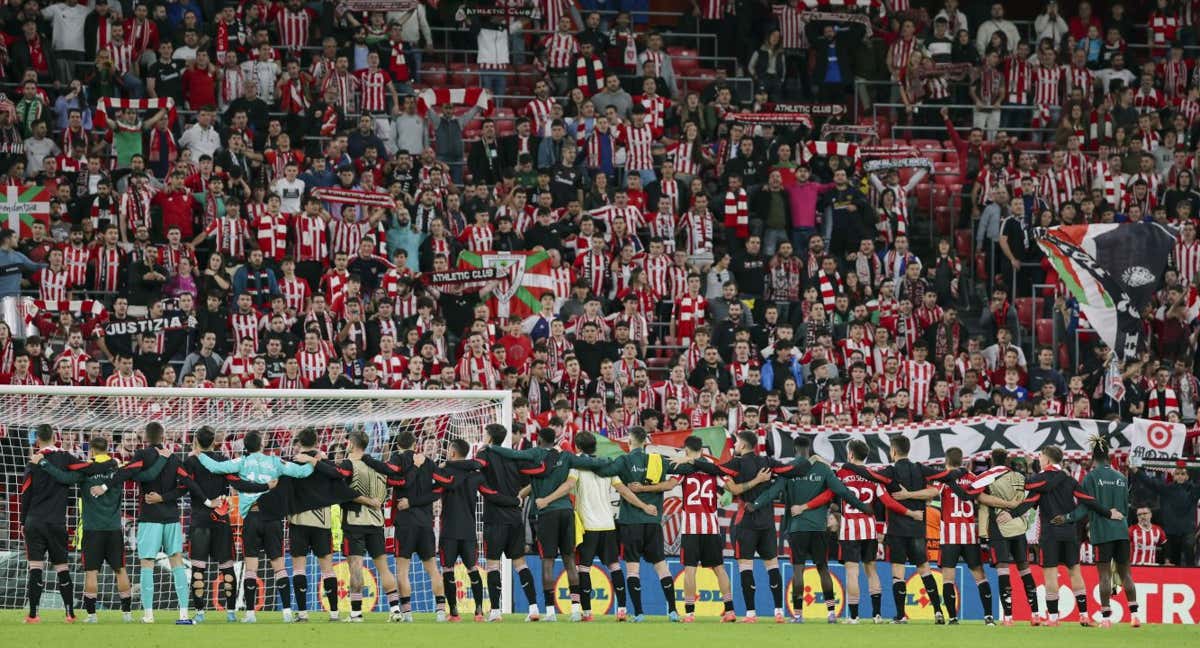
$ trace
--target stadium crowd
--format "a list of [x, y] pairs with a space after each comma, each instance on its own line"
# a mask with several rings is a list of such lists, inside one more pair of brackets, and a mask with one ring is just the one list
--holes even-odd
[[[634, 425], [652, 432], [727, 424], [757, 432], [764, 449], [768, 424], [876, 425], [984, 414], [1196, 421], [1200, 390], [1194, 361], [1200, 329], [1187, 317], [1187, 289], [1200, 269], [1194, 153], [1200, 138], [1200, 83], [1193, 4], [1078, 4], [1068, 16], [1051, 0], [1031, 27], [1006, 20], [1003, 3], [741, 2], [702, 0], [669, 28], [648, 25], [644, 14], [589, 12], [594, 3], [539, 2], [538, 9], [398, 0], [393, 11], [359, 11], [354, 2], [11, 2], [1, 8], [0, 166], [10, 207], [30, 187], [45, 187], [50, 218], [0, 235], [0, 264], [0, 296], [32, 295], [29, 338], [0, 325], [0, 375], [6, 384], [291, 388], [507, 389], [517, 393], [515, 427], [530, 440], [541, 426], [623, 439]], [[1140, 359], [1121, 363], [1121, 397], [1105, 387], [1111, 359], [1032, 240], [1033, 226], [1144, 221], [1178, 226], [1180, 239], [1156, 303], [1146, 311]], [[430, 281], [430, 274], [459, 268], [460, 254], [546, 251], [545, 289], [499, 318], [504, 282], [478, 286]], [[868, 173], [855, 147], [917, 153]], [[1181, 520], [1195, 545], [1195, 497]], [[857, 102], [829, 119], [813, 107]]]

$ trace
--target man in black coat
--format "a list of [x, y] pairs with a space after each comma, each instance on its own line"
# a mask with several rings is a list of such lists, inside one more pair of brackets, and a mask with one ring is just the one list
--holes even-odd
[[[853, 82], [853, 57], [856, 48], [861, 46], [864, 34], [862, 26], [857, 24], [850, 24], [848, 28], [840, 29], [833, 23], [825, 22], [811, 22], [805, 27], [811, 49], [816, 53], [812, 80], [817, 89], [818, 101], [843, 103]], [[831, 66], [831, 61], [837, 65]]]
[[500, 181], [503, 168], [500, 143], [496, 135], [496, 127], [494, 121], [490, 119], [486, 119], [482, 122], [479, 140], [473, 143], [468, 154], [467, 165], [475, 183], [484, 183], [491, 185]]

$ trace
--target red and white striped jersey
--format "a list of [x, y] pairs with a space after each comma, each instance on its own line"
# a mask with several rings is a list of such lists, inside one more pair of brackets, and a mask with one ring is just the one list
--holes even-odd
[[1065, 166], [1059, 170], [1052, 168], [1047, 169], [1040, 178], [1040, 195], [1056, 210], [1063, 204], [1070, 201], [1075, 188], [1085, 185], [1081, 172], [1069, 166]]
[[807, 49], [808, 45], [805, 30], [805, 24], [800, 17], [804, 8], [798, 4], [795, 8], [784, 3], [783, 5], [774, 5], [773, 10], [781, 33], [783, 49]]
[[1008, 90], [1008, 103], [1024, 105], [1028, 103], [1029, 91], [1032, 86], [1033, 79], [1032, 75], [1033, 65], [1026, 60], [1013, 55], [1006, 60], [1006, 86]]
[[653, 293], [662, 299], [673, 295], [671, 271], [672, 261], [666, 254], [657, 256], [647, 254], [642, 261], [648, 285]]
[[122, 272], [122, 265], [123, 256], [120, 249], [115, 247], [109, 248], [102, 246], [98, 246], [92, 249], [91, 262], [94, 273], [93, 289], [106, 292], [116, 292], [120, 284]]
[[1189, 243], [1179, 240], [1175, 246], [1175, 266], [1179, 274], [1180, 282], [1184, 285], [1189, 285], [1200, 270], [1200, 239]]
[[659, 410], [664, 411], [667, 400], [672, 397], [676, 398], [679, 402], [682, 410], [690, 409], [695, 403], [698, 397], [696, 390], [686, 383], [676, 384], [668, 381], [661, 384], [657, 389], [659, 398]]
[[668, 148], [668, 157], [673, 161], [675, 169], [678, 174], [689, 176], [694, 176], [699, 173], [701, 169], [700, 164], [695, 161], [693, 157], [693, 150], [696, 146], [695, 142], [680, 141]]
[[310, 295], [310, 288], [306, 280], [294, 277], [290, 279], [284, 278], [279, 280], [278, 284], [281, 293], [284, 298], [287, 308], [292, 309], [297, 313], [303, 313], [306, 307], [307, 301]]
[[720, 20], [725, 17], [726, 7], [729, 0], [701, 0], [699, 3], [701, 13], [700, 17], [705, 20]]
[[908, 359], [904, 364], [907, 386], [910, 393], [910, 409], [914, 412], [924, 412], [925, 403], [929, 400], [931, 384], [936, 368], [928, 361], [918, 362]]
[[683, 510], [681, 533], [686, 534], [709, 535], [721, 533], [717, 514], [718, 502], [721, 491], [721, 480], [719, 476], [696, 472], [684, 476], [681, 482]]
[[[86, 378], [86, 364], [92, 357], [83, 351], [67, 347], [56, 357], [53, 364], [57, 366], [65, 359], [69, 362], [72, 368], [72, 373], [77, 383], [82, 383]], [[8, 367], [0, 367], [6, 370], [5, 372], [11, 371], [11, 359], [6, 363]], [[11, 354], [11, 347], [8, 347], [6, 356]]]
[[623, 124], [618, 127], [617, 135], [619, 141], [625, 144], [627, 151], [627, 157], [626, 166], [627, 170], [636, 171], [654, 169], [654, 164], [651, 147], [655, 139], [654, 132], [650, 126], [646, 125], [635, 127], [629, 124]]
[[[549, 124], [551, 109], [554, 104], [554, 100], [550, 98], [543, 99], [533, 98], [526, 106], [525, 111], [528, 117], [532, 120], [535, 131], [539, 133], [544, 131]], [[519, 144], [523, 146], [528, 146], [529, 141], [521, 139]], [[519, 150], [520, 153], [530, 152], [536, 156], [536, 151]]]
[[1166, 100], [1162, 92], [1152, 86], [1148, 87], [1140, 87], [1133, 97], [1133, 104], [1139, 113], [1151, 113], [1160, 110], [1166, 106]]
[[296, 262], [313, 261], [324, 263], [329, 259], [329, 254], [326, 225], [324, 221], [318, 216], [301, 215], [295, 219], [293, 225], [296, 238], [294, 252]]
[[67, 301], [69, 281], [69, 273], [65, 268], [55, 271], [48, 267], [35, 272], [34, 281], [38, 285], [39, 299], [48, 302]]
[[682, 340], [690, 340], [693, 336], [696, 328], [705, 324], [706, 316], [707, 300], [701, 295], [692, 296], [685, 294], [676, 301], [673, 315], [676, 323], [676, 330], [677, 344]]
[[381, 353], [373, 357], [372, 364], [378, 369], [380, 380], [385, 384], [389, 384], [401, 378], [407, 372], [408, 359], [400, 355], [393, 353], [386, 357]]
[[372, 225], [369, 221], [348, 222], [344, 220], [336, 219], [330, 221], [328, 225], [330, 249], [333, 255], [343, 253], [351, 257], [358, 255], [359, 245], [364, 237], [371, 232]]
[[239, 378], [250, 374], [253, 370], [254, 356], [244, 356], [232, 355], [226, 358], [221, 374]]
[[[841, 506], [842, 521], [838, 535], [839, 541], [856, 541], [877, 539], [877, 534], [874, 515], [863, 512], [844, 501]], [[851, 492], [855, 493], [859, 500], [869, 505], [883, 496], [884, 492], [882, 485], [861, 476], [844, 467], [838, 470], [836, 475]]]
[[326, 368], [330, 357], [325, 348], [319, 345], [317, 352], [309, 352], [303, 347], [297, 351], [296, 358], [300, 368], [300, 373], [302, 378], [310, 382], [318, 379], [326, 374]]
[[570, 295], [571, 286], [574, 281], [574, 274], [573, 270], [570, 266], [563, 264], [556, 268], [550, 268], [550, 277], [553, 283], [553, 293], [557, 299], [566, 300]]
[[684, 230], [686, 251], [693, 256], [706, 253], [711, 253], [713, 249], [713, 216], [711, 212], [700, 214], [690, 209], [680, 217], [678, 228]]
[[235, 347], [239, 345], [242, 339], [250, 339], [254, 341], [254, 347], [258, 349], [259, 314], [252, 310], [248, 313], [235, 312], [230, 315], [229, 320], [230, 328], [233, 334], [234, 344]]
[[1130, 528], [1131, 565], [1155, 565], [1157, 561], [1157, 548], [1165, 543], [1166, 539], [1165, 533], [1159, 525], [1151, 524], [1147, 530], [1140, 525], [1136, 525]]
[[243, 260], [246, 255], [245, 242], [251, 235], [249, 226], [246, 221], [239, 217], [223, 217], [214, 220], [204, 229], [203, 233], [206, 238], [210, 237], [214, 238], [214, 248], [230, 259]]
[[382, 69], [373, 70], [365, 69], [356, 73], [359, 83], [360, 90], [359, 101], [359, 107], [362, 113], [384, 113], [387, 109], [387, 90], [392, 82], [388, 73]]
[[271, 214], [264, 209], [253, 222], [259, 249], [263, 252], [265, 258], [279, 262], [287, 255], [287, 239], [289, 216], [283, 213]]
[[[969, 545], [978, 543], [975, 502], [960, 498], [947, 484], [937, 484], [941, 494], [941, 518], [939, 528], [939, 537], [941, 544]], [[974, 477], [968, 472], [958, 478], [958, 485], [965, 490], [970, 487]]]
[[655, 137], [660, 136], [663, 132], [667, 111], [671, 106], [671, 102], [668, 98], [659, 96], [649, 97], [642, 95], [634, 96], [635, 103], [641, 104], [645, 110], [645, 124], [650, 127]]
[[476, 381], [485, 389], [495, 389], [498, 384], [498, 373], [495, 369], [489, 354], [478, 356], [467, 353], [457, 362], [456, 374], [461, 384], [468, 385]]
[[1072, 65], [1066, 68], [1066, 75], [1067, 91], [1069, 95], [1071, 89], [1077, 87], [1081, 89], [1084, 97], [1091, 97], [1095, 84], [1095, 73], [1086, 67], [1080, 67]]
[[572, 33], [555, 32], [546, 39], [545, 46], [547, 54], [547, 66], [551, 69], [565, 69], [571, 66], [574, 56], [579, 52], [579, 42]]
[[335, 71], [327, 76], [322, 81], [322, 94], [331, 88], [335, 94], [335, 105], [345, 114], [355, 113], [355, 97], [359, 84], [359, 78], [349, 73], [342, 74]]
[[106, 49], [110, 52], [115, 70], [123, 76], [130, 73], [138, 54], [133, 44], [127, 41], [118, 44], [114, 41], [110, 41]]
[[604, 224], [607, 233], [611, 233], [613, 220], [618, 217], [624, 218], [629, 231], [636, 231], [642, 228], [644, 218], [640, 208], [629, 204], [623, 208], [613, 205], [592, 209], [588, 213], [593, 219]]
[[1159, 78], [1163, 79], [1164, 89], [1168, 97], [1180, 97], [1187, 94], [1189, 76], [1188, 63], [1184, 60], [1169, 60], [1160, 64]]
[[1041, 107], [1061, 106], [1062, 86], [1064, 75], [1064, 67], [1059, 65], [1046, 66], [1038, 65], [1032, 69], [1034, 88], [1034, 105]]
[[84, 246], [77, 246], [66, 244], [61, 247], [64, 257], [64, 264], [68, 273], [68, 281], [70, 286], [75, 287], [83, 286], [86, 282], [87, 272], [87, 268], [90, 258], [90, 252], [88, 248]]
[[313, 15], [310, 9], [303, 7], [298, 11], [294, 11], [289, 8], [285, 8], [276, 14], [276, 18], [281, 48], [296, 53], [309, 43], [310, 31], [313, 21]]
[[[915, 37], [908, 40], [901, 38], [895, 41], [889, 48], [892, 60], [892, 67], [896, 70], [903, 70], [907, 69], [909, 60], [913, 51], [921, 44]], [[893, 81], [897, 78], [895, 74], [892, 75]]]
[[478, 253], [492, 251], [494, 247], [494, 232], [491, 224], [480, 225], [469, 225], [464, 228], [458, 239], [469, 251]]

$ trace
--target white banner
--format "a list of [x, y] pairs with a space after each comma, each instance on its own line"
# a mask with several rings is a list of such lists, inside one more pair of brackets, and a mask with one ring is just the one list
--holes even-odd
[[1144, 459], [1175, 459], [1182, 455], [1187, 429], [1182, 424], [1136, 419], [1132, 423], [1063, 418], [1015, 419], [992, 417], [979, 417], [947, 421], [866, 427], [804, 426], [777, 423], [772, 426], [770, 441], [775, 457], [787, 460], [808, 448], [835, 464], [847, 461], [847, 444], [855, 439], [864, 441], [870, 450], [867, 464], [890, 464], [889, 445], [891, 436], [904, 435], [911, 440], [910, 458], [914, 461], [937, 462], [943, 459], [948, 448], [957, 447], [969, 458], [985, 458], [994, 448], [1004, 448], [1014, 455], [1036, 456], [1041, 448], [1051, 445], [1059, 446], [1068, 458], [1085, 459], [1091, 456], [1091, 437], [1098, 436], [1107, 439], [1114, 454], [1139, 456]]

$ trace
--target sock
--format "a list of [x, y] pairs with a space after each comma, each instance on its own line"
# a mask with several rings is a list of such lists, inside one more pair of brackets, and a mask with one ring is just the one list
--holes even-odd
[[[220, 568], [221, 579], [222, 583], [222, 591], [224, 598], [224, 606], [226, 611], [231, 612], [235, 610], [237, 601], [236, 573], [232, 566]], [[252, 610], [253, 603], [248, 600], [249, 605]]]
[[927, 595], [933, 607], [935, 614], [942, 612], [941, 597], [939, 594], [936, 581], [932, 573], [922, 576], [922, 582]]
[[292, 587], [295, 597], [296, 609], [299, 611], [307, 611], [308, 595], [307, 597], [308, 585], [307, 574], [301, 573], [297, 573], [292, 575]]
[[874, 592], [870, 594], [872, 610], [873, 615], [877, 616], [881, 616], [882, 602], [882, 592]]
[[487, 584], [489, 600], [492, 610], [499, 610], [501, 603], [502, 578], [500, 572], [495, 570], [487, 572]]
[[399, 597], [398, 590], [391, 590], [386, 593], [386, 598], [388, 603], [389, 611], [394, 613], [400, 611]]
[[850, 618], [855, 619], [859, 618], [859, 603], [855, 602], [856, 603], [848, 603]]
[[581, 610], [586, 613], [591, 612], [591, 587], [590, 570], [588, 571], [581, 571], [578, 573]]
[[518, 575], [524, 594], [529, 605], [536, 605], [537, 601], [537, 595], [532, 574], [528, 567], [526, 567], [518, 571]]
[[1037, 590], [1037, 586], [1030, 571], [1024, 571], [1020, 573], [1023, 587], [1030, 609], [1035, 613], [1039, 611], [1038, 607]]
[[1101, 610], [1102, 617], [1105, 619], [1111, 618], [1111, 608], [1106, 607], [1102, 607]]
[[660, 578], [660, 583], [666, 602], [667, 600], [669, 612], [677, 613], [677, 606], [674, 588], [674, 580], [669, 576]]
[[181, 619], [186, 619], [190, 596], [188, 579], [189, 577], [187, 568], [182, 565], [172, 568], [173, 582]]
[[556, 611], [556, 594], [554, 586], [543, 589], [543, 604], [548, 615], [551, 611]]
[[1139, 611], [1139, 603], [1130, 601], [1128, 605], [1131, 615], [1136, 615]]
[[290, 580], [285, 572], [281, 572], [276, 574], [275, 584], [281, 604], [283, 610], [290, 610], [292, 606], [292, 596]]
[[247, 612], [253, 612], [257, 603], [258, 589], [258, 580], [252, 575], [246, 575], [243, 581], [243, 594]]
[[83, 598], [83, 605], [88, 615], [94, 615], [96, 612], [96, 599], [95, 595], [89, 595], [88, 593], [84, 593]]
[[131, 612], [132, 599], [130, 590], [125, 592], [120, 592], [119, 594], [121, 611], [125, 614]]
[[[154, 584], [153, 580], [154, 574], [154, 567], [141, 567], [140, 572], [139, 584], [143, 609], [147, 614], [151, 614], [153, 609], [154, 589]], [[246, 599], [249, 601], [255, 600], [253, 599]]]
[[447, 604], [447, 597], [443, 595], [444, 596], [435, 596], [435, 611], [445, 612]]
[[823, 596], [827, 612], [831, 613], [835, 611], [837, 602], [835, 593], [832, 588], [831, 589], [823, 591]]
[[802, 616], [803, 606], [803, 587], [797, 587], [793, 581], [793, 588], [791, 600], [792, 612], [794, 616]]
[[993, 607], [992, 592], [990, 582], [986, 580], [977, 583], [978, 591], [985, 616], [993, 616]]
[[351, 610], [351, 616], [356, 617], [361, 616], [362, 610], [362, 591], [350, 592]]
[[475, 603], [475, 614], [482, 614], [484, 598], [484, 591], [482, 578], [480, 574], [477, 570], [470, 570], [468, 574], [473, 599]]
[[322, 586], [323, 592], [331, 612], [336, 613], [339, 607], [338, 585], [336, 576], [330, 575], [322, 577]]
[[695, 598], [685, 596], [685, 614], [690, 615], [694, 614], [695, 608]]
[[450, 616], [458, 616], [458, 608], [457, 585], [455, 575], [452, 571], [445, 571], [442, 576], [444, 588], [446, 593]]
[[1046, 603], [1047, 611], [1051, 620], [1057, 620], [1059, 612], [1059, 601], [1056, 595], [1052, 599], [1050, 595], [1046, 595]]
[[740, 571], [739, 576], [744, 603], [747, 616], [756, 616], [756, 588], [753, 569]]
[[400, 599], [401, 611], [405, 613], [411, 613], [411, 596], [401, 596]]
[[626, 582], [623, 570], [619, 569], [614, 569], [610, 571], [610, 577], [613, 587], [613, 592], [616, 604], [618, 609], [624, 609], [626, 606]]
[[193, 565], [191, 569], [191, 607], [197, 611], [204, 611], [206, 608], [206, 567]]
[[779, 611], [783, 606], [783, 581], [779, 568], [767, 569], [768, 581], [774, 608]]
[[894, 603], [896, 612], [894, 618], [899, 619], [904, 617], [906, 593], [906, 582], [899, 579], [894, 579], [892, 585]]
[[1008, 571], [998, 571], [997, 573], [1000, 592], [1000, 600], [1002, 616], [1007, 617], [1011, 617], [1013, 613], [1012, 610], [1012, 585], [1010, 575]]
[[943, 582], [942, 589], [942, 593], [945, 604], [946, 615], [952, 619], [957, 618], [956, 591], [952, 583]]
[[573, 585], [568, 585], [572, 612], [581, 611], [580, 596], [579, 586], [578, 583]]
[[57, 572], [57, 585], [60, 595], [64, 604], [64, 608], [67, 616], [74, 617], [74, 601], [73, 582], [69, 571], [66, 570]]
[[723, 595], [723, 612], [727, 613], [732, 611], [733, 613], [734, 609], [732, 593]]
[[641, 585], [639, 576], [628, 576], [626, 581], [629, 599], [635, 616], [643, 614], [641, 592]]
[[1088, 615], [1088, 599], [1085, 591], [1076, 591], [1074, 593], [1078, 612], [1081, 620], [1085, 620]]

